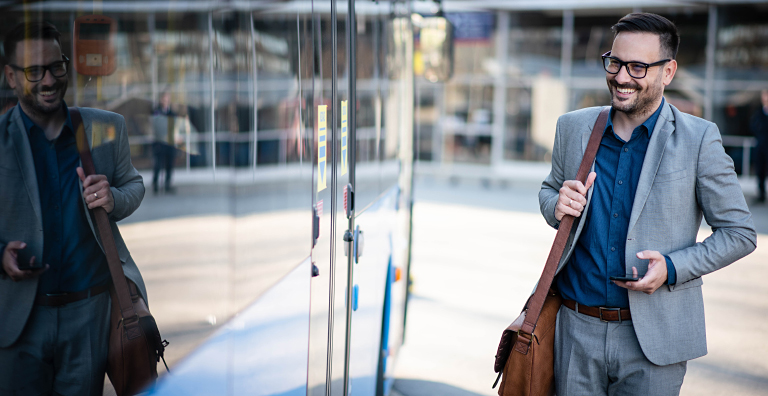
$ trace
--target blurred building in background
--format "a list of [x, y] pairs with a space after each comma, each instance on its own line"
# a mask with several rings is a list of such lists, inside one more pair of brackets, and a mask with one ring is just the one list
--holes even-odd
[[[448, 173], [464, 168], [508, 174], [522, 162], [548, 162], [558, 116], [571, 110], [610, 103], [600, 56], [611, 48], [613, 36], [609, 28], [627, 13], [642, 11], [659, 13], [676, 23], [681, 34], [677, 75], [664, 96], [682, 111], [716, 122], [739, 174], [749, 174], [755, 143], [749, 132], [749, 117], [759, 105], [760, 90], [768, 88], [768, 1], [711, 0], [635, 0], [523, 0], [515, 1], [417, 0], [410, 3], [415, 28], [415, 121], [417, 171]], [[330, 84], [330, 36], [286, 29], [305, 17], [311, 1], [285, 1], [283, 8], [297, 11], [295, 15], [271, 14], [265, 1], [234, 2], [229, 12], [215, 2], [196, 0], [134, 3], [121, 1], [94, 2], [94, 10], [113, 16], [118, 24], [115, 42], [117, 71], [101, 79], [74, 76], [67, 98], [67, 104], [103, 108], [126, 116], [136, 168], [152, 169], [150, 112], [164, 89], [171, 92], [182, 154], [176, 158], [178, 169], [290, 166], [300, 162], [299, 120], [308, 109], [296, 96], [303, 86], [322, 90]], [[360, 161], [376, 163], [391, 157], [398, 128], [387, 128], [409, 120], [399, 116], [395, 107], [384, 105], [388, 90], [395, 89], [405, 60], [374, 51], [373, 43], [389, 34], [398, 38], [392, 10], [371, 1], [358, 1], [357, 33], [358, 124], [357, 147]], [[437, 13], [441, 8], [453, 25], [453, 77], [436, 83], [422, 73], [417, 18]], [[63, 48], [71, 48], [71, 22], [81, 14], [78, 1], [59, 1], [6, 6], [11, 21], [28, 15], [52, 21], [63, 34]], [[298, 80], [293, 66], [303, 54], [290, 50], [304, 33], [324, 47], [314, 64], [323, 81]], [[2, 97], [1, 107], [15, 104], [15, 98]], [[238, 11], [254, 12], [253, 22]], [[336, 55], [343, 60], [348, 54], [340, 50]]]
[[[611, 104], [600, 56], [611, 48], [613, 37], [610, 27], [626, 14], [641, 11], [661, 14], [676, 23], [681, 35], [677, 75], [664, 94], [667, 100], [683, 111], [715, 122], [720, 128], [726, 149], [733, 158], [739, 175], [749, 172], [750, 152], [755, 144], [749, 133], [749, 116], [759, 104], [760, 89], [768, 88], [768, 2], [706, 1], [580, 1], [576, 0], [502, 1], [445, 1], [442, 6], [455, 28], [455, 68], [453, 77], [445, 83], [433, 83], [422, 77], [416, 79], [417, 142], [416, 153], [421, 171], [455, 169], [471, 164], [484, 164], [499, 172], [523, 161], [548, 161], [553, 142], [557, 117], [566, 112], [590, 106]], [[425, 1], [417, 12], [434, 12], [435, 6]]]

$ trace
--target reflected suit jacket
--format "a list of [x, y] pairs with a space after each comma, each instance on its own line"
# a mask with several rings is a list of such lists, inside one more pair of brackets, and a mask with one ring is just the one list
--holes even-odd
[[[631, 212], [626, 243], [625, 263], [628, 274], [634, 265], [642, 276], [647, 270], [648, 261], [637, 259], [636, 253], [645, 250], [655, 250], [670, 257], [676, 269], [677, 279], [675, 285], [663, 285], [651, 295], [629, 290], [629, 302], [634, 329], [645, 356], [655, 365], [667, 365], [700, 357], [707, 353], [701, 277], [726, 266], [752, 252], [756, 247], [756, 231], [730, 157], [725, 153], [717, 126], [713, 123], [681, 112], [666, 101], [651, 136], [644, 160]], [[550, 173], [542, 184], [539, 197], [541, 211], [547, 222], [553, 227], [558, 224], [554, 212], [560, 189], [565, 180], [574, 180], [595, 121], [602, 108], [592, 107], [565, 114], [558, 119]], [[588, 216], [593, 188], [589, 188], [587, 205], [570, 235], [558, 271], [567, 263], [584, 226], [582, 219]], [[696, 242], [703, 216], [714, 232], [702, 242]]]
[[[38, 183], [29, 141], [18, 107], [14, 107], [0, 118], [0, 252], [4, 251], [6, 243], [16, 240], [25, 242], [31, 254], [40, 259], [43, 255], [43, 225]], [[142, 178], [131, 163], [130, 152], [124, 118], [115, 113], [89, 108], [80, 108], [85, 133], [91, 147], [96, 173], [105, 175], [110, 185], [115, 205], [109, 216], [119, 255], [126, 277], [135, 283], [146, 300], [146, 292], [143, 280], [118, 230], [116, 222], [130, 215], [139, 207], [145, 192]], [[38, 285], [38, 278], [15, 282], [3, 273], [0, 277], [0, 347], [8, 347], [16, 341], [21, 333], [31, 312]], [[102, 241], [94, 228], [95, 221], [86, 206], [87, 219], [100, 246]], [[86, 205], [82, 195], [82, 183], [80, 183], [82, 205]]]

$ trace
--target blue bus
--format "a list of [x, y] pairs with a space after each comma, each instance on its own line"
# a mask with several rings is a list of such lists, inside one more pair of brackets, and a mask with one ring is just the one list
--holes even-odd
[[[147, 193], [140, 208], [118, 226], [147, 283], [148, 303], [162, 334], [170, 343], [165, 355], [171, 369], [145, 392], [152, 395], [388, 395], [391, 387], [393, 363], [404, 337], [410, 256], [414, 137], [414, 21], [411, 1], [327, 1], [88, 1], [62, 0], [3, 4], [3, 34], [25, 18], [51, 21], [62, 33], [62, 49], [73, 61], [66, 104], [102, 108], [125, 116], [133, 164], [143, 175]], [[7, 88], [2, 96], [3, 112], [16, 103]], [[111, 26], [74, 29], [77, 24], [98, 20]], [[100, 39], [102, 46], [87, 46]]]

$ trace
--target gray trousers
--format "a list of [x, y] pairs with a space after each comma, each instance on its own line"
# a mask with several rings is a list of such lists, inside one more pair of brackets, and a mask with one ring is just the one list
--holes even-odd
[[107, 291], [94, 297], [57, 307], [41, 306], [34, 306], [24, 330], [18, 340], [8, 348], [0, 348], [0, 396], [36, 396], [40, 395], [71, 396], [102, 396], [107, 357], [110, 321], [110, 296]]
[[604, 322], [599, 319], [578, 313], [562, 305], [558, 313], [555, 338], [555, 374], [556, 392], [557, 396], [636, 395], [670, 396], [679, 394], [686, 371], [686, 362], [663, 366], [658, 366], [648, 361], [641, 349], [631, 321], [615, 322]]

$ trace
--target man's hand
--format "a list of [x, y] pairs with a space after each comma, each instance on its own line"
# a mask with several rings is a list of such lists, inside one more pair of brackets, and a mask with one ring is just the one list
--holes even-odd
[[[18, 255], [17, 251], [23, 249], [27, 246], [26, 243], [19, 241], [11, 241], [6, 246], [2, 254], [2, 267], [6, 274], [14, 281], [19, 281], [36, 277], [46, 271], [50, 267], [47, 265], [43, 268], [32, 270], [20, 270], [17, 261]], [[30, 260], [30, 264], [34, 264], [35, 260], [33, 255]]]
[[114, 208], [114, 199], [109, 184], [105, 175], [91, 175], [86, 178], [82, 168], [78, 167], [76, 170], [83, 186], [83, 195], [86, 203], [89, 209], [93, 209], [97, 207], [104, 207], [107, 213], [111, 213]]
[[[667, 281], [668, 275], [665, 257], [659, 251], [653, 251], [647, 250], [637, 253], [637, 257], [641, 259], [645, 259], [649, 260], [648, 270], [645, 275], [637, 281], [624, 282], [618, 281], [613, 281], [616, 285], [630, 290], [641, 291], [649, 295], [652, 294]], [[637, 277], [638, 273], [636, 267], [632, 267], [633, 273], [633, 277]]]
[[559, 191], [559, 197], [555, 209], [555, 218], [560, 222], [565, 215], [570, 215], [579, 218], [587, 203], [586, 196], [589, 189], [595, 181], [596, 176], [596, 172], [591, 172], [588, 176], [586, 186], [579, 181], [573, 180], [566, 180]]

